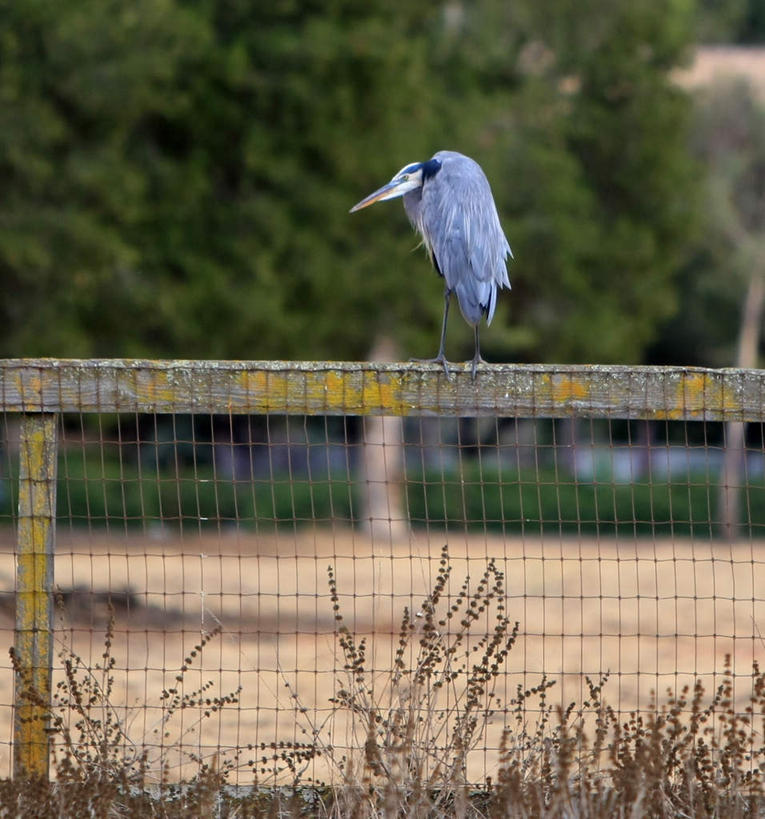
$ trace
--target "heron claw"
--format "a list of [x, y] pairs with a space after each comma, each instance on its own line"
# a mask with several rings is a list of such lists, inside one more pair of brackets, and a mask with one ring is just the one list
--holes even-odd
[[472, 363], [471, 372], [471, 380], [475, 381], [477, 372], [477, 368], [478, 364], [487, 364], [486, 360], [479, 354], [476, 354], [468, 363]]
[[423, 359], [419, 358], [410, 358], [408, 361], [418, 363], [439, 363], [443, 365], [447, 380], [451, 380], [451, 374], [448, 365], [448, 361], [443, 353], [439, 353], [436, 357]]

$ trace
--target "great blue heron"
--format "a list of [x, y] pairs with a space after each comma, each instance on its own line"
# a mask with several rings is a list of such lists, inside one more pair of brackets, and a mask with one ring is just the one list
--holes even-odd
[[443, 364], [448, 378], [449, 372], [445, 352], [447, 321], [451, 295], [456, 292], [462, 316], [474, 329], [475, 352], [472, 361], [472, 378], [475, 379], [477, 366], [483, 360], [480, 354], [479, 325], [482, 315], [490, 324], [494, 315], [498, 288], [510, 288], [505, 259], [514, 255], [502, 230], [489, 183], [481, 167], [471, 158], [453, 151], [439, 151], [428, 161], [406, 165], [386, 184], [355, 205], [350, 212], [355, 212], [376, 202], [403, 196], [405, 210], [413, 226], [420, 233], [435, 270], [445, 279], [445, 302], [439, 350], [435, 358], [425, 360]]

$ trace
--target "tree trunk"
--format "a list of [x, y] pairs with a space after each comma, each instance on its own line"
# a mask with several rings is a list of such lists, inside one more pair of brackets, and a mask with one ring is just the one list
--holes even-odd
[[[361, 452], [361, 483], [363, 503], [362, 525], [373, 540], [390, 542], [407, 538], [409, 528], [402, 493], [403, 451], [403, 426], [401, 417], [381, 416], [363, 417], [363, 436]], [[369, 358], [374, 361], [395, 361], [396, 347], [388, 337], [380, 337], [376, 341]]]
[[[745, 451], [746, 424], [742, 422], [728, 422], [725, 426], [724, 454], [720, 478], [719, 504], [720, 520], [720, 536], [733, 542], [739, 536], [740, 506], [740, 495], [744, 479], [743, 470]], [[758, 272], [754, 272], [750, 279], [743, 306], [737, 354], [736, 366], [742, 368], [754, 368], [757, 364], [760, 332], [765, 294], [765, 278]]]

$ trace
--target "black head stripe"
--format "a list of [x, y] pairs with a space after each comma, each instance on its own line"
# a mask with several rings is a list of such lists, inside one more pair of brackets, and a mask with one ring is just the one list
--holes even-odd
[[435, 158], [433, 158], [423, 163], [422, 162], [423, 181], [433, 178], [441, 169], [442, 165], [441, 161]]

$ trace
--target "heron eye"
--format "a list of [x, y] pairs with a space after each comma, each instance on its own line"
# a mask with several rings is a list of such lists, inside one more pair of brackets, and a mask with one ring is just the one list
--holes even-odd
[[408, 181], [409, 177], [409, 174], [405, 174], [402, 176], [402, 180], [404, 181]]

